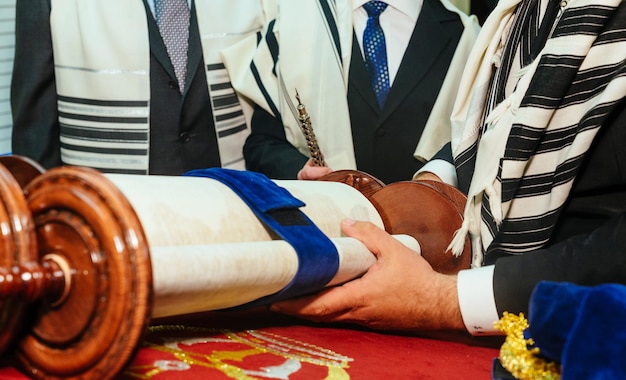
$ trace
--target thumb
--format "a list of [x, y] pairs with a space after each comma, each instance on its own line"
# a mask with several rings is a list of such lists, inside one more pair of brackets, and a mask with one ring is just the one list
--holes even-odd
[[382, 254], [384, 248], [392, 248], [398, 245], [403, 245], [399, 241], [395, 239], [388, 233], [382, 229], [370, 222], [355, 221], [350, 219], [344, 219], [341, 223], [342, 231], [348, 236], [354, 238], [363, 242], [370, 252], [371, 251], [378, 259]]

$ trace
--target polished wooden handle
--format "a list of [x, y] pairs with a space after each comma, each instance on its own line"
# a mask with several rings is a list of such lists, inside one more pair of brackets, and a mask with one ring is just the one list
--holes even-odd
[[57, 262], [49, 259], [41, 263], [31, 262], [25, 263], [8, 268], [0, 267], [0, 299], [4, 299], [18, 297], [21, 302], [30, 303], [44, 299], [51, 303], [59, 302], [66, 290], [66, 278], [65, 274]]
[[[41, 173], [38, 166], [31, 166], [29, 160], [23, 160], [9, 156], [0, 156], [0, 267], [6, 268], [5, 273], [10, 276], [14, 268], [27, 263], [37, 262], [38, 257], [33, 219], [25, 199], [21, 185], [27, 183]], [[3, 298], [0, 304], [0, 353], [4, 352], [15, 340], [25, 317], [25, 304], [19, 296], [20, 293], [37, 293], [26, 286], [24, 290], [21, 285], [8, 285], [7, 292], [17, 294], [13, 297]], [[18, 180], [7, 167], [15, 169], [22, 173]], [[6, 167], [1, 163], [7, 163]], [[8, 278], [11, 283], [12, 278]]]
[[[32, 378], [62, 378], [103, 379], [115, 377], [125, 366], [138, 348], [149, 319], [152, 302], [152, 278], [147, 242], [137, 216], [120, 191], [95, 170], [83, 168], [57, 168], [45, 172], [31, 161], [15, 156], [0, 157], [0, 281], [0, 354], [13, 344], [22, 368]], [[26, 334], [17, 336], [27, 320]]]

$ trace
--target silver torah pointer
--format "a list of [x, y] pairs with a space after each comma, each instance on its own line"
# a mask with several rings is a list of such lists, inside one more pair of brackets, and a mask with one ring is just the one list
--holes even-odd
[[314, 165], [319, 166], [327, 166], [325, 162], [322, 154], [317, 142], [312, 126], [311, 120], [309, 115], [305, 107], [302, 103], [297, 90], [296, 91], [296, 98], [298, 102], [297, 109], [299, 113], [298, 117], [299, 119], [301, 128], [305, 137], [310, 155], [313, 160]]

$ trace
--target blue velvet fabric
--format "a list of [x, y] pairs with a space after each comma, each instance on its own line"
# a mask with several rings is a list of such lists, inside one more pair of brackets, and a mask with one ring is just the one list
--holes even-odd
[[241, 309], [268, 304], [278, 301], [318, 291], [326, 285], [336, 274], [339, 266], [339, 257], [335, 246], [325, 234], [303, 213], [298, 209], [306, 204], [291, 195], [287, 190], [281, 187], [262, 174], [249, 171], [242, 171], [220, 168], [211, 168], [191, 171], [183, 175], [190, 176], [211, 178], [219, 181], [230, 187], [251, 209], [262, 222], [295, 249], [299, 262], [298, 270], [292, 281], [280, 292], [258, 299], [235, 309]]
[[554, 361], [561, 363], [562, 367], [561, 379], [565, 380], [582, 379], [626, 379], [626, 285], [609, 284], [592, 287], [585, 287], [567, 283], [541, 282], [536, 287], [532, 295], [529, 307], [529, 327], [526, 332], [527, 336], [533, 339], [543, 355]]

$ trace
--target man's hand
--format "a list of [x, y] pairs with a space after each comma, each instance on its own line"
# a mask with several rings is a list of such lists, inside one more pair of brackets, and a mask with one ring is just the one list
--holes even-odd
[[324, 166], [317, 166], [313, 164], [313, 159], [309, 159], [301, 170], [298, 172], [297, 177], [298, 180], [315, 180], [329, 173], [333, 170], [331, 168]]
[[432, 330], [465, 330], [459, 308], [455, 276], [444, 275], [434, 271], [428, 263], [416, 252], [408, 248], [384, 231], [369, 222], [356, 222], [345, 219], [342, 223], [342, 229], [347, 235], [360, 240], [376, 255], [377, 261], [364, 276], [337, 287], [327, 289], [316, 295], [275, 303], [270, 310], [319, 322], [350, 322], [381, 330], [409, 331]]

